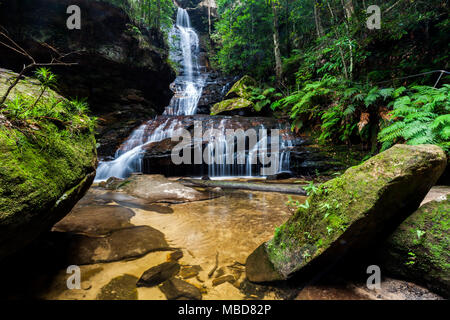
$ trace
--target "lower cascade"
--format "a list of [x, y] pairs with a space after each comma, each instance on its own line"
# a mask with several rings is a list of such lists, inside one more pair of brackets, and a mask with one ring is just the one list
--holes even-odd
[[[96, 181], [104, 181], [111, 177], [126, 178], [133, 173], [160, 173], [157, 168], [152, 168], [152, 163], [144, 163], [146, 149], [151, 145], [182, 134], [187, 131], [198, 122], [202, 122], [203, 128], [202, 134], [203, 141], [198, 144], [201, 148], [204, 162], [202, 166], [194, 168], [183, 166], [182, 172], [193, 175], [215, 177], [253, 177], [264, 176], [289, 171], [290, 165], [290, 151], [294, 140], [286, 123], [265, 118], [251, 121], [255, 118], [208, 116], [196, 116], [198, 103], [209, 74], [202, 72], [202, 67], [199, 63], [199, 38], [192, 26], [186, 9], [178, 8], [176, 23], [170, 32], [171, 51], [170, 55], [171, 59], [180, 65], [177, 78], [171, 86], [175, 94], [163, 115], [149, 121], [137, 128], [116, 152], [114, 161], [101, 161], [97, 170]], [[243, 130], [245, 134], [243, 142], [231, 141], [228, 132], [231, 129]], [[166, 174], [180, 172], [180, 170], [166, 170]], [[268, 166], [263, 159], [270, 160], [270, 170], [266, 170]], [[237, 148], [240, 144], [242, 151], [238, 152]], [[223, 90], [229, 89], [226, 85]]]

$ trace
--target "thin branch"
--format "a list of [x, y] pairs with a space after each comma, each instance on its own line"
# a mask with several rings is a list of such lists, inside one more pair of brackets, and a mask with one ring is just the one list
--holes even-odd
[[37, 63], [31, 54], [30, 54], [16, 42], [8, 36], [6, 29], [0, 26], [0, 30], [5, 30], [0, 32], [0, 36], [4, 37], [8, 41], [6, 42], [0, 41], [0, 45], [2, 45], [23, 56], [29, 59], [32, 62], [28, 65], [24, 66], [22, 70], [9, 87], [3, 96], [0, 100], [0, 111], [8, 96], [12, 90], [19, 82], [26, 72], [31, 69], [37, 67], [65, 66], [70, 66], [77, 65], [77, 63], [71, 63], [63, 62], [62, 60], [72, 54], [77, 53], [83, 51], [74, 52], [70, 52], [65, 54], [61, 54], [57, 49], [50, 45], [46, 43], [40, 43], [42, 46], [48, 49], [58, 56], [56, 57], [52, 56], [50, 62], [46, 63]]

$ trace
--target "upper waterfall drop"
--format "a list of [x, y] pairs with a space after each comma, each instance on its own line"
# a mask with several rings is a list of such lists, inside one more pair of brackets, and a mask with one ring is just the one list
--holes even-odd
[[178, 8], [176, 22], [169, 34], [169, 41], [171, 48], [175, 48], [170, 53], [170, 59], [180, 65], [178, 72], [178, 76], [171, 87], [175, 94], [170, 104], [166, 109], [164, 115], [192, 115], [196, 114], [197, 105], [201, 97], [206, 78], [204, 74], [202, 74], [198, 60], [199, 54], [199, 38], [196, 32], [191, 26], [190, 18], [187, 11], [182, 8]]
[[[171, 101], [169, 106], [165, 109], [164, 115], [169, 116], [187, 116], [196, 114], [196, 110], [206, 81], [207, 75], [202, 73], [198, 62], [199, 48], [199, 37], [192, 27], [188, 13], [185, 9], [178, 8], [176, 22], [169, 34], [170, 52], [170, 59], [179, 65], [178, 71], [178, 75], [171, 87], [175, 94]], [[142, 166], [143, 148], [150, 143], [164, 140], [173, 136], [177, 123], [177, 119], [166, 119], [168, 120], [156, 128], [151, 128], [151, 121], [136, 129], [115, 154], [115, 159], [109, 162], [101, 161], [98, 166], [97, 173], [95, 180], [100, 181], [105, 180], [111, 177], [124, 178], [128, 177], [132, 172], [142, 172]]]

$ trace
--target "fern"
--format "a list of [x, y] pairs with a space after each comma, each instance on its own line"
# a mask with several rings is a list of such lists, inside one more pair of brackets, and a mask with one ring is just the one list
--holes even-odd
[[397, 93], [405, 95], [397, 97], [393, 104], [393, 110], [390, 114], [395, 120], [382, 130], [379, 135], [379, 141], [382, 142], [382, 150], [387, 149], [395, 143], [404, 142], [411, 145], [428, 144], [436, 144], [442, 147], [445, 151], [450, 152], [450, 119], [449, 108], [450, 86], [446, 85], [439, 89], [425, 86], [415, 86], [411, 88], [409, 92], [404, 88], [398, 89], [393, 93], [394, 97]]

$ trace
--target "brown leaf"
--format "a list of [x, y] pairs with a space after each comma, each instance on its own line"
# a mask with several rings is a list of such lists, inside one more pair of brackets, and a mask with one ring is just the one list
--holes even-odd
[[358, 124], [359, 132], [361, 132], [365, 126], [369, 123], [370, 115], [369, 113], [362, 113], [360, 118], [360, 122]]
[[392, 115], [391, 115], [389, 110], [385, 107], [383, 107], [379, 109], [379, 115], [383, 120], [387, 121], [391, 121], [392, 117]]

